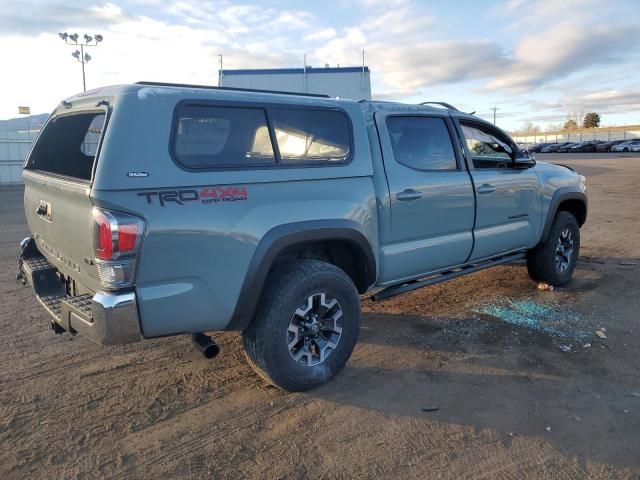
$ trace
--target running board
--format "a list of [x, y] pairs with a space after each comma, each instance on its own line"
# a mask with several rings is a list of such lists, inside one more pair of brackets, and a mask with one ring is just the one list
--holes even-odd
[[372, 301], [378, 301], [383, 300], [421, 288], [449, 280], [457, 277], [518, 260], [525, 258], [525, 253], [518, 253], [491, 260], [484, 261], [480, 263], [474, 263], [449, 271], [434, 275], [421, 279], [390, 286], [371, 296]]

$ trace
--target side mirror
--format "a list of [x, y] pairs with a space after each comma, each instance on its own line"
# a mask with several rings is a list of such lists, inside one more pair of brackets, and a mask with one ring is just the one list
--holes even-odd
[[529, 152], [529, 151], [525, 149], [516, 151], [514, 161], [514, 168], [526, 169], [534, 167], [536, 164], [536, 162], [534, 154]]

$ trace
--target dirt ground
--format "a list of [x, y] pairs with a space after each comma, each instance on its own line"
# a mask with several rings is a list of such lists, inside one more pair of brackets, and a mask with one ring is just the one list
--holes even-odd
[[[568, 288], [539, 292], [521, 264], [485, 271], [379, 303], [365, 301], [361, 339], [346, 369], [330, 384], [305, 394], [287, 394], [265, 386], [246, 363], [237, 333], [215, 333], [222, 350], [216, 360], [205, 360], [183, 336], [118, 347], [101, 347], [81, 338], [51, 333], [47, 317], [31, 292], [14, 281], [18, 241], [27, 235], [19, 187], [0, 188], [0, 465], [0, 478], [375, 478], [640, 478], [640, 156], [566, 154], [549, 158], [570, 165], [588, 177], [589, 217], [582, 236], [583, 251], [574, 280]], [[606, 327], [606, 340], [594, 336], [597, 327]]]

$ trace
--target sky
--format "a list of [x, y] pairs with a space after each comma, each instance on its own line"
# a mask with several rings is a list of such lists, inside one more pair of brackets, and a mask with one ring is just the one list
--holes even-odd
[[75, 48], [64, 44], [57, 32], [103, 34], [104, 42], [87, 50], [93, 59], [87, 65], [87, 88], [145, 80], [216, 85], [219, 53], [223, 55], [224, 69], [301, 67], [306, 53], [308, 66], [361, 66], [363, 49], [370, 70], [374, 99], [409, 102], [444, 101], [491, 120], [493, 107], [497, 107], [497, 124], [513, 132], [531, 122], [543, 128], [564, 122], [568, 115], [597, 111], [604, 125], [640, 124], [640, 0], [466, 0], [325, 0], [321, 2], [270, 0], [181, 0], [177, 1], [145, 0], [80, 1], [72, 0], [0, 0], [0, 60], [2, 67], [0, 98], [0, 119], [16, 117], [18, 105], [30, 105], [32, 113], [50, 112], [60, 100], [82, 90], [81, 65], [71, 55]]

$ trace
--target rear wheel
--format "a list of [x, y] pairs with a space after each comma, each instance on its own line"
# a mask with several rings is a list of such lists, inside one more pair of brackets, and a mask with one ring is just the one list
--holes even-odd
[[559, 211], [556, 216], [546, 241], [542, 242], [534, 249], [528, 252], [527, 257], [528, 272], [532, 279], [558, 286], [566, 285], [571, 279], [579, 256], [580, 238], [580, 230], [576, 219], [573, 214], [565, 211]]
[[268, 382], [286, 391], [304, 391], [325, 383], [344, 367], [352, 352], [358, 337], [360, 321], [360, 303], [357, 289], [347, 274], [334, 265], [316, 260], [306, 259], [278, 267], [269, 277], [256, 316], [251, 324], [243, 333], [243, 343], [248, 360], [257, 372]]

